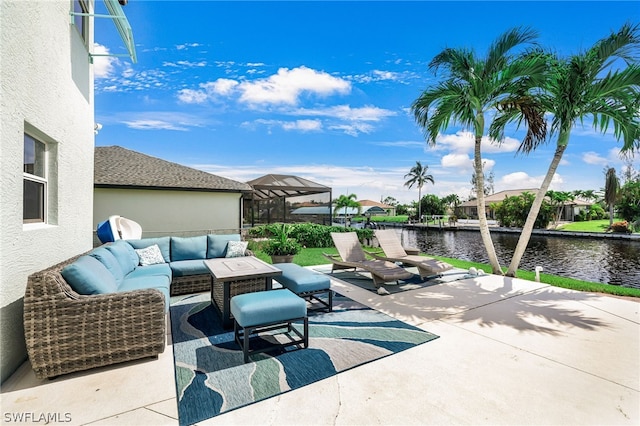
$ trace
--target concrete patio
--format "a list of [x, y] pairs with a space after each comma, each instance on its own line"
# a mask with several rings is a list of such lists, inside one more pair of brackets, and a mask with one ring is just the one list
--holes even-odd
[[[209, 419], [201, 424], [359, 424], [640, 424], [640, 301], [566, 290], [528, 281], [489, 275], [386, 296], [380, 296], [336, 279], [332, 281], [334, 289], [360, 302], [438, 335], [439, 339], [365, 365], [291, 392]], [[158, 359], [140, 361], [64, 376], [48, 381], [37, 381], [27, 361], [1, 388], [2, 423], [43, 424], [42, 415], [52, 423], [110, 425], [173, 425], [178, 424], [173, 366], [173, 355], [168, 334], [169, 345]]]

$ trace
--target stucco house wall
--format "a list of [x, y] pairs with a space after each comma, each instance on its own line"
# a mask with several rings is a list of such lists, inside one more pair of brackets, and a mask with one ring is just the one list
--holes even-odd
[[239, 233], [241, 227], [242, 193], [183, 191], [167, 190], [130, 189], [96, 188], [94, 194], [94, 230], [98, 223], [104, 221], [110, 216], [116, 214], [135, 221], [141, 225], [144, 237], [171, 235], [189, 236], [207, 233]]
[[[201, 235], [205, 233], [239, 233], [242, 228], [242, 196], [252, 190], [250, 185], [222, 177], [118, 146], [105, 146], [95, 148], [94, 183], [94, 231], [100, 222], [107, 220], [111, 215], [118, 215], [137, 222], [142, 227], [143, 237], [164, 236], [169, 235], [182, 236]], [[96, 237], [93, 242], [97, 245], [101, 242]]]
[[[1, 0], [0, 5], [0, 174], [0, 373], [2, 382], [18, 368], [27, 357], [24, 340], [23, 317], [23, 299], [28, 276], [32, 273], [92, 248], [92, 230], [94, 122], [93, 72], [85, 42], [70, 19], [72, 1], [27, 1]], [[25, 131], [47, 145], [48, 192], [45, 223], [23, 224], [23, 168]], [[93, 44], [93, 21], [89, 19], [87, 45]]]

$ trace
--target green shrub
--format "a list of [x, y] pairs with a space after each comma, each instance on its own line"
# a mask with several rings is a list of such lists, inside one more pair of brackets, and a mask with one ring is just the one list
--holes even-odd
[[[298, 223], [289, 225], [289, 237], [294, 239], [305, 248], [332, 247], [334, 246], [331, 236], [331, 232], [356, 232], [360, 241], [373, 238], [373, 230], [369, 229], [363, 229], [338, 226], [328, 226], [311, 223]], [[277, 234], [277, 229], [282, 224], [268, 224], [266, 225], [261, 225], [251, 228], [248, 233], [251, 238], [270, 238]]]

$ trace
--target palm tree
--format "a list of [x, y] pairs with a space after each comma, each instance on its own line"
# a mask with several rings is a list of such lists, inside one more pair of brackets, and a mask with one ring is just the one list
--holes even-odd
[[[600, 40], [586, 52], [572, 56], [566, 60], [551, 58], [548, 78], [543, 91], [534, 98], [544, 110], [553, 116], [550, 127], [550, 135], [557, 135], [556, 149], [547, 173], [533, 203], [522, 231], [507, 272], [507, 276], [516, 276], [516, 272], [529, 241], [542, 202], [569, 142], [572, 128], [577, 122], [581, 122], [585, 117], [592, 116], [594, 128], [605, 133], [613, 123], [613, 133], [617, 140], [623, 139], [623, 152], [632, 152], [640, 148], [640, 116], [638, 112], [640, 105], [640, 69], [637, 58], [637, 50], [640, 45], [640, 33], [638, 25], [624, 24], [620, 30]], [[519, 119], [518, 109], [506, 108], [508, 113], [501, 118], [498, 129], [511, 119]], [[536, 149], [540, 142], [525, 140], [519, 149], [526, 154]], [[623, 62], [627, 65], [623, 69], [614, 69]]]
[[346, 220], [347, 208], [356, 208], [359, 214], [361, 210], [361, 205], [356, 201], [357, 197], [355, 194], [350, 194], [348, 195], [341, 195], [337, 198], [335, 202], [335, 206], [333, 216], [335, 217], [340, 208], [344, 208], [345, 222], [344, 226], [347, 226]]
[[411, 168], [409, 172], [403, 178], [409, 178], [404, 185], [411, 189], [415, 185], [417, 185], [419, 193], [418, 200], [418, 220], [421, 220], [421, 190], [426, 182], [430, 182], [434, 185], [434, 179], [432, 175], [427, 173], [428, 169], [427, 165], [423, 166], [420, 161], [416, 161], [416, 165]]
[[618, 194], [620, 186], [619, 180], [616, 174], [615, 168], [610, 167], [605, 170], [605, 177], [604, 200], [609, 209], [610, 227], [612, 226], [614, 217], [614, 206], [618, 198]]
[[540, 114], [527, 94], [530, 88], [541, 84], [546, 64], [535, 54], [513, 56], [509, 53], [518, 46], [532, 42], [537, 35], [533, 30], [516, 28], [504, 33], [493, 42], [485, 58], [478, 58], [472, 50], [447, 48], [433, 58], [428, 67], [436, 72], [442, 68], [445, 72], [445, 80], [425, 90], [411, 105], [416, 121], [423, 129], [425, 137], [431, 146], [435, 145], [439, 132], [447, 130], [451, 121], [472, 130], [475, 138], [474, 153], [474, 163], [480, 232], [494, 274], [502, 274], [490, 234], [486, 214], [484, 188], [485, 188], [482, 164], [481, 145], [485, 130], [485, 115], [507, 99], [509, 104], [523, 105], [522, 110], [532, 114], [524, 114], [524, 118], [528, 125], [527, 138], [544, 138], [545, 129]]

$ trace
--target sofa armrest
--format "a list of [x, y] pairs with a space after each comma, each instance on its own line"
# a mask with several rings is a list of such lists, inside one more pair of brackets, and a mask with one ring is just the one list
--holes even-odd
[[60, 274], [61, 268], [51, 268], [29, 276], [24, 301], [24, 324], [27, 349], [32, 366], [38, 378], [54, 377], [63, 374], [156, 355], [164, 351], [166, 336], [165, 300], [161, 292], [154, 289], [86, 296], [75, 293]]

